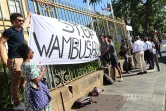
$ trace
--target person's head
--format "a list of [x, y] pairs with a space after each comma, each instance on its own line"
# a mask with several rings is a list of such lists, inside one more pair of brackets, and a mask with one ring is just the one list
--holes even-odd
[[34, 53], [30, 47], [29, 48], [27, 44], [21, 44], [17, 49], [17, 51], [21, 57], [22, 58], [25, 60], [29, 58], [30, 59], [32, 59], [34, 54]]
[[135, 37], [136, 40], [140, 40], [140, 37], [138, 36]]
[[122, 39], [121, 42], [122, 44], [126, 44], [126, 40], [124, 39]]
[[152, 39], [149, 35], [148, 40], [148, 41], [152, 41]]
[[107, 38], [108, 42], [111, 42], [113, 38], [112, 36], [108, 35]]
[[19, 28], [23, 26], [21, 25], [25, 22], [24, 21], [22, 14], [18, 13], [12, 13], [10, 16], [10, 21], [14, 27], [19, 27]]
[[103, 35], [100, 35], [102, 42], [105, 42], [105, 37], [107, 36]]
[[153, 41], [156, 42], [157, 42], [157, 38], [154, 38]]
[[148, 41], [148, 38], [146, 36], [144, 39], [144, 42]]

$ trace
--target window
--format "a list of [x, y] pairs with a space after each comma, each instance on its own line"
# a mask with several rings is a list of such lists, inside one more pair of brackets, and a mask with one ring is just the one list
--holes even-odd
[[8, 2], [10, 13], [17, 13], [15, 12], [19, 13], [23, 13], [22, 12], [21, 8], [22, 10], [21, 5], [21, 1], [19, 0], [8, 0]]

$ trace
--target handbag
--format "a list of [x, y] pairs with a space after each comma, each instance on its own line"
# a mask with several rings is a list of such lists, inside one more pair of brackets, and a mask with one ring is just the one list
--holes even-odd
[[43, 109], [48, 105], [51, 100], [51, 96], [50, 96], [48, 88], [46, 84], [45, 84], [41, 81], [36, 84], [32, 81], [30, 81], [30, 96], [32, 108], [36, 111]]

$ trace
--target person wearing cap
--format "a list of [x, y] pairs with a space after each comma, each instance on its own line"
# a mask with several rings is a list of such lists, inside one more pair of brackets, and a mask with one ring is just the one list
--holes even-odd
[[146, 64], [145, 65], [144, 54], [144, 46], [145, 46], [143, 41], [141, 41], [139, 36], [136, 36], [136, 40], [133, 45], [133, 55], [134, 53], [136, 58], [140, 71], [140, 72], [136, 74], [142, 74], [147, 73]]
[[153, 49], [152, 44], [149, 40], [148, 42], [148, 38], [146, 36], [144, 39], [145, 46], [144, 49], [145, 57], [147, 61], [149, 64], [150, 65], [148, 70], [154, 69], [154, 65], [153, 52], [152, 47]]
[[107, 48], [106, 51], [100, 56], [104, 56], [107, 52], [109, 55], [111, 64], [113, 71], [113, 78], [116, 82], [115, 71], [115, 67], [117, 69], [120, 76], [120, 78], [119, 82], [122, 82], [123, 80], [121, 70], [118, 65], [118, 58], [116, 52], [115, 47], [112, 41], [112, 36], [107, 36], [107, 39], [109, 43]]

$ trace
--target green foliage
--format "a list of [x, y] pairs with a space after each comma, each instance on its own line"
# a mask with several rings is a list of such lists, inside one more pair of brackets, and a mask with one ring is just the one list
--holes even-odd
[[118, 58], [121, 58], [119, 54], [120, 50], [120, 46], [121, 46], [120, 42], [116, 41], [114, 41], [114, 43], [116, 51]]
[[9, 92], [9, 81], [10, 83], [9, 78], [9, 73], [7, 74], [4, 73], [3, 66], [2, 62], [0, 62], [0, 97], [2, 101], [0, 101], [0, 104], [2, 104], [3, 108], [7, 108], [11, 106]]
[[153, 30], [157, 30], [160, 32], [166, 32], [166, 24], [165, 26], [166, 20], [165, 22], [166, 16], [165, 17], [166, 12], [165, 8], [166, 4], [166, 0], [113, 0], [113, 5], [114, 13], [116, 17], [124, 17], [126, 20], [128, 16], [129, 17], [131, 18], [131, 24], [133, 27], [133, 29], [134, 35], [138, 35], [136, 34], [143, 35], [151, 34], [155, 31]]

